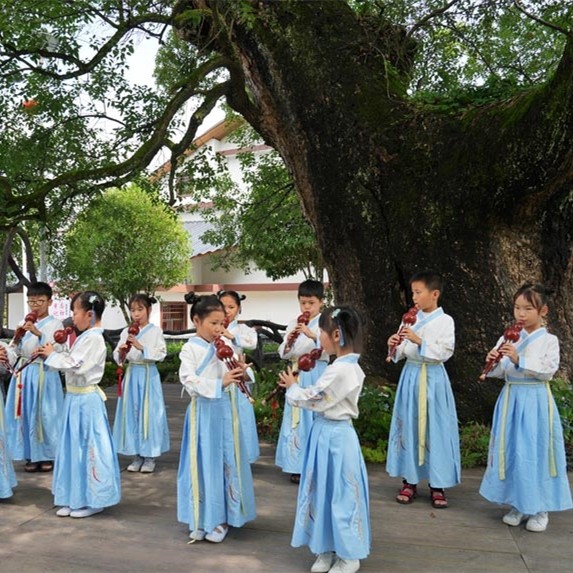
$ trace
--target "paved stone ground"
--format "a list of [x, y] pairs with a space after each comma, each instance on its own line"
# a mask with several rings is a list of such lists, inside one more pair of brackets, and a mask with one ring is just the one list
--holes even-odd
[[[51, 474], [25, 474], [22, 461], [15, 463], [19, 485], [13, 498], [0, 502], [0, 573], [39, 572], [184, 572], [199, 573], [222, 572], [265, 572], [292, 573], [309, 571], [313, 559], [306, 548], [293, 549], [289, 545], [296, 499], [296, 487], [274, 465], [274, 448], [263, 444], [261, 458], [253, 467], [257, 505], [257, 519], [240, 529], [232, 529], [224, 543], [216, 545], [203, 542], [187, 545], [187, 527], [176, 520], [176, 479], [181, 432], [187, 399], [180, 397], [180, 385], [164, 385], [173, 449], [159, 460], [156, 472], [150, 475], [122, 472], [123, 497], [120, 504], [96, 516], [81, 520], [56, 517], [50, 490]], [[361, 572], [407, 573], [569, 573], [573, 571], [573, 511], [551, 514], [548, 532], [541, 534], [528, 533], [523, 527], [511, 528], [500, 523], [505, 509], [490, 504], [477, 494], [483, 470], [464, 471], [462, 485], [449, 491], [450, 509], [432, 510], [426, 490], [421, 488], [419, 498], [409, 507], [394, 502], [398, 481], [387, 476], [382, 466], [370, 465], [369, 469], [373, 541], [371, 557], [363, 562]], [[111, 420], [115, 405], [114, 389], [107, 389], [108, 403]], [[121, 456], [122, 469], [130, 460]]]

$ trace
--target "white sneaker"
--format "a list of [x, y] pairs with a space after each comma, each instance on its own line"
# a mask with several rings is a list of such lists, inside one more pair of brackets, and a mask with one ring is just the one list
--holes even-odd
[[128, 466], [126, 471], [133, 472], [139, 472], [144, 462], [144, 460], [141, 456], [137, 455], [136, 455], [133, 460]]
[[70, 514], [71, 518], [83, 518], [88, 517], [103, 511], [103, 508], [91, 508], [87, 507], [89, 508], [84, 508], [76, 510], [72, 510]]
[[71, 508], [67, 506], [62, 506], [64, 507], [60, 507], [56, 512], [56, 515], [60, 517], [66, 517], [70, 516], [71, 512]]
[[209, 541], [214, 543], [218, 543], [222, 542], [225, 538], [227, 534], [229, 529], [227, 525], [218, 525], [214, 530], [209, 533], [205, 535], [205, 539]]
[[154, 458], [144, 458], [144, 460], [141, 466], [140, 472], [143, 473], [150, 473], [154, 472], [156, 465]]
[[503, 516], [502, 521], [506, 524], [512, 526], [518, 526], [525, 520], [529, 517], [529, 516], [520, 512], [516, 509], [512, 507], [509, 513]]
[[533, 532], [542, 532], [546, 530], [549, 520], [548, 516], [548, 512], [539, 512], [529, 518], [526, 524], [526, 530]]
[[335, 552], [326, 552], [318, 555], [316, 560], [310, 569], [311, 573], [328, 573], [330, 570], [333, 562], [335, 558]]
[[206, 533], [203, 529], [197, 529], [192, 531], [191, 531], [189, 535], [189, 538], [194, 541], [201, 541], [205, 539]]
[[329, 573], [356, 573], [360, 568], [360, 560], [347, 560], [338, 558], [334, 564], [329, 571]]

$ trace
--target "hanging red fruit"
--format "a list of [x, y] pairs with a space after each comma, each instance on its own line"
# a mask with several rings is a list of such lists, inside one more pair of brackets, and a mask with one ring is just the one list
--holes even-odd
[[27, 99], [29, 100], [24, 100], [22, 103], [22, 107], [27, 111], [34, 111], [35, 109], [39, 104], [38, 100], [32, 99]]

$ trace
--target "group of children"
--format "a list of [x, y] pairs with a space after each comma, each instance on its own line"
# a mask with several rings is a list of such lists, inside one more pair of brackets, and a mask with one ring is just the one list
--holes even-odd
[[[72, 299], [73, 324], [80, 333], [69, 349], [59, 346], [52, 335], [62, 324], [47, 313], [52, 299], [49, 286], [39, 282], [29, 289], [29, 303], [37, 312], [37, 321], [23, 324], [26, 333], [17, 346], [0, 346], [0, 359], [15, 368], [5, 407], [0, 415], [0, 498], [9, 497], [16, 482], [10, 458], [27, 460], [26, 471], [50, 471], [55, 460], [52, 489], [59, 516], [86, 517], [120, 502], [121, 490], [117, 453], [134, 456], [128, 471], [153, 472], [156, 458], [170, 448], [167, 418], [156, 362], [166, 357], [162, 330], [148, 322], [153, 298], [138, 294], [130, 300], [131, 319], [138, 324], [137, 334], [126, 327], [113, 354], [117, 364], [128, 363], [111, 432], [104, 405], [105, 396], [98, 385], [103, 375], [106, 351], [101, 322], [105, 303], [96, 292], [83, 292]], [[292, 546], [308, 546], [316, 556], [311, 572], [355, 573], [370, 550], [368, 476], [352, 421], [357, 415], [364, 374], [358, 363], [363, 340], [363, 319], [353, 307], [337, 306], [322, 310], [324, 291], [320, 281], [307, 280], [299, 285], [298, 301], [305, 320], [290, 321], [278, 354], [292, 363], [278, 378], [286, 391], [283, 418], [276, 453], [276, 463], [299, 487]], [[180, 381], [191, 398], [185, 416], [177, 480], [177, 519], [189, 526], [190, 543], [205, 539], [214, 543], [224, 541], [230, 527], [240, 527], [256, 517], [255, 497], [250, 464], [260, 456], [250, 386], [255, 377], [241, 352], [256, 347], [256, 331], [237, 321], [243, 297], [231, 290], [213, 296], [186, 296], [196, 334], [181, 347]], [[495, 366], [487, 375], [506, 379], [494, 412], [489, 461], [480, 490], [485, 499], [512, 507], [503, 522], [517, 527], [524, 520], [529, 531], [545, 531], [549, 512], [573, 508], [566, 470], [562, 428], [548, 382], [559, 367], [559, 341], [542, 326], [547, 312], [547, 291], [539, 285], [525, 284], [514, 296], [514, 316], [524, 325], [517, 343], [500, 341], [486, 356]], [[416, 316], [387, 340], [394, 361], [406, 360], [398, 385], [388, 445], [387, 472], [404, 480], [395, 501], [407, 505], [417, 498], [419, 481], [428, 480], [432, 506], [439, 509], [449, 506], [444, 490], [461, 482], [458, 424], [454, 398], [444, 363], [453, 355], [455, 343], [454, 321], [438, 304], [443, 285], [439, 275], [426, 270], [413, 276], [410, 282]], [[299, 368], [298, 358], [313, 351], [312, 368]], [[64, 401], [58, 371], [65, 373], [67, 391]], [[32, 358], [31, 364], [20, 371], [21, 365]]]
[[[545, 329], [544, 320], [548, 312], [548, 290], [541, 285], [527, 283], [518, 289], [513, 298], [513, 314], [519, 325], [515, 341], [501, 337], [495, 347], [486, 355], [485, 375], [506, 380], [494, 410], [487, 467], [479, 491], [489, 501], [510, 506], [510, 511], [501, 519], [506, 525], [517, 526], [526, 521], [526, 530], [541, 533], [548, 525], [548, 512], [566, 510], [573, 507], [567, 472], [561, 419], [549, 383], [559, 367], [559, 340]], [[388, 445], [387, 470], [391, 476], [403, 477], [403, 484], [395, 499], [398, 503], [409, 504], [416, 498], [420, 480], [428, 480], [431, 502], [434, 508], [445, 508], [448, 504], [444, 490], [460, 483], [460, 456], [457, 417], [453, 393], [443, 363], [453, 355], [455, 340], [453, 319], [444, 313], [438, 302], [443, 287], [440, 275], [429, 271], [415, 274], [411, 280], [412, 297], [417, 309], [416, 320], [411, 324], [402, 324], [399, 332], [388, 339], [388, 346], [396, 350], [392, 360], [407, 359], [398, 383]]]

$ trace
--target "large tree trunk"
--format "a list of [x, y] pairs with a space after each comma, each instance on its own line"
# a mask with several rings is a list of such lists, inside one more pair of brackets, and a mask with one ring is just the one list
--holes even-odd
[[199, 33], [196, 27], [181, 29], [191, 41], [215, 47], [228, 57], [237, 87], [228, 100], [282, 155], [294, 179], [306, 213], [316, 232], [338, 303], [347, 302], [359, 306], [368, 317], [369, 335], [363, 362], [369, 371], [396, 380], [400, 368], [385, 365], [386, 340], [395, 330], [410, 301], [408, 278], [413, 272], [429, 268], [442, 272], [446, 282], [442, 301], [445, 311], [455, 318], [457, 343], [454, 358], [447, 363], [462, 418], [488, 419], [498, 387], [493, 383], [477, 384], [485, 356], [512, 317], [512, 293], [526, 280], [543, 281], [556, 289], [549, 322], [562, 343], [562, 363], [565, 373], [572, 357], [571, 315], [573, 299], [567, 295], [571, 279], [571, 182], [573, 175], [572, 42], [568, 45], [557, 74], [546, 87], [496, 104], [452, 114], [416, 106], [409, 101], [404, 88], [414, 45], [396, 27], [380, 26], [374, 34], [342, 1], [251, 2], [254, 18], [243, 19], [228, 3], [206, 0], [187, 0], [177, 8], [198, 7], [211, 11]]

